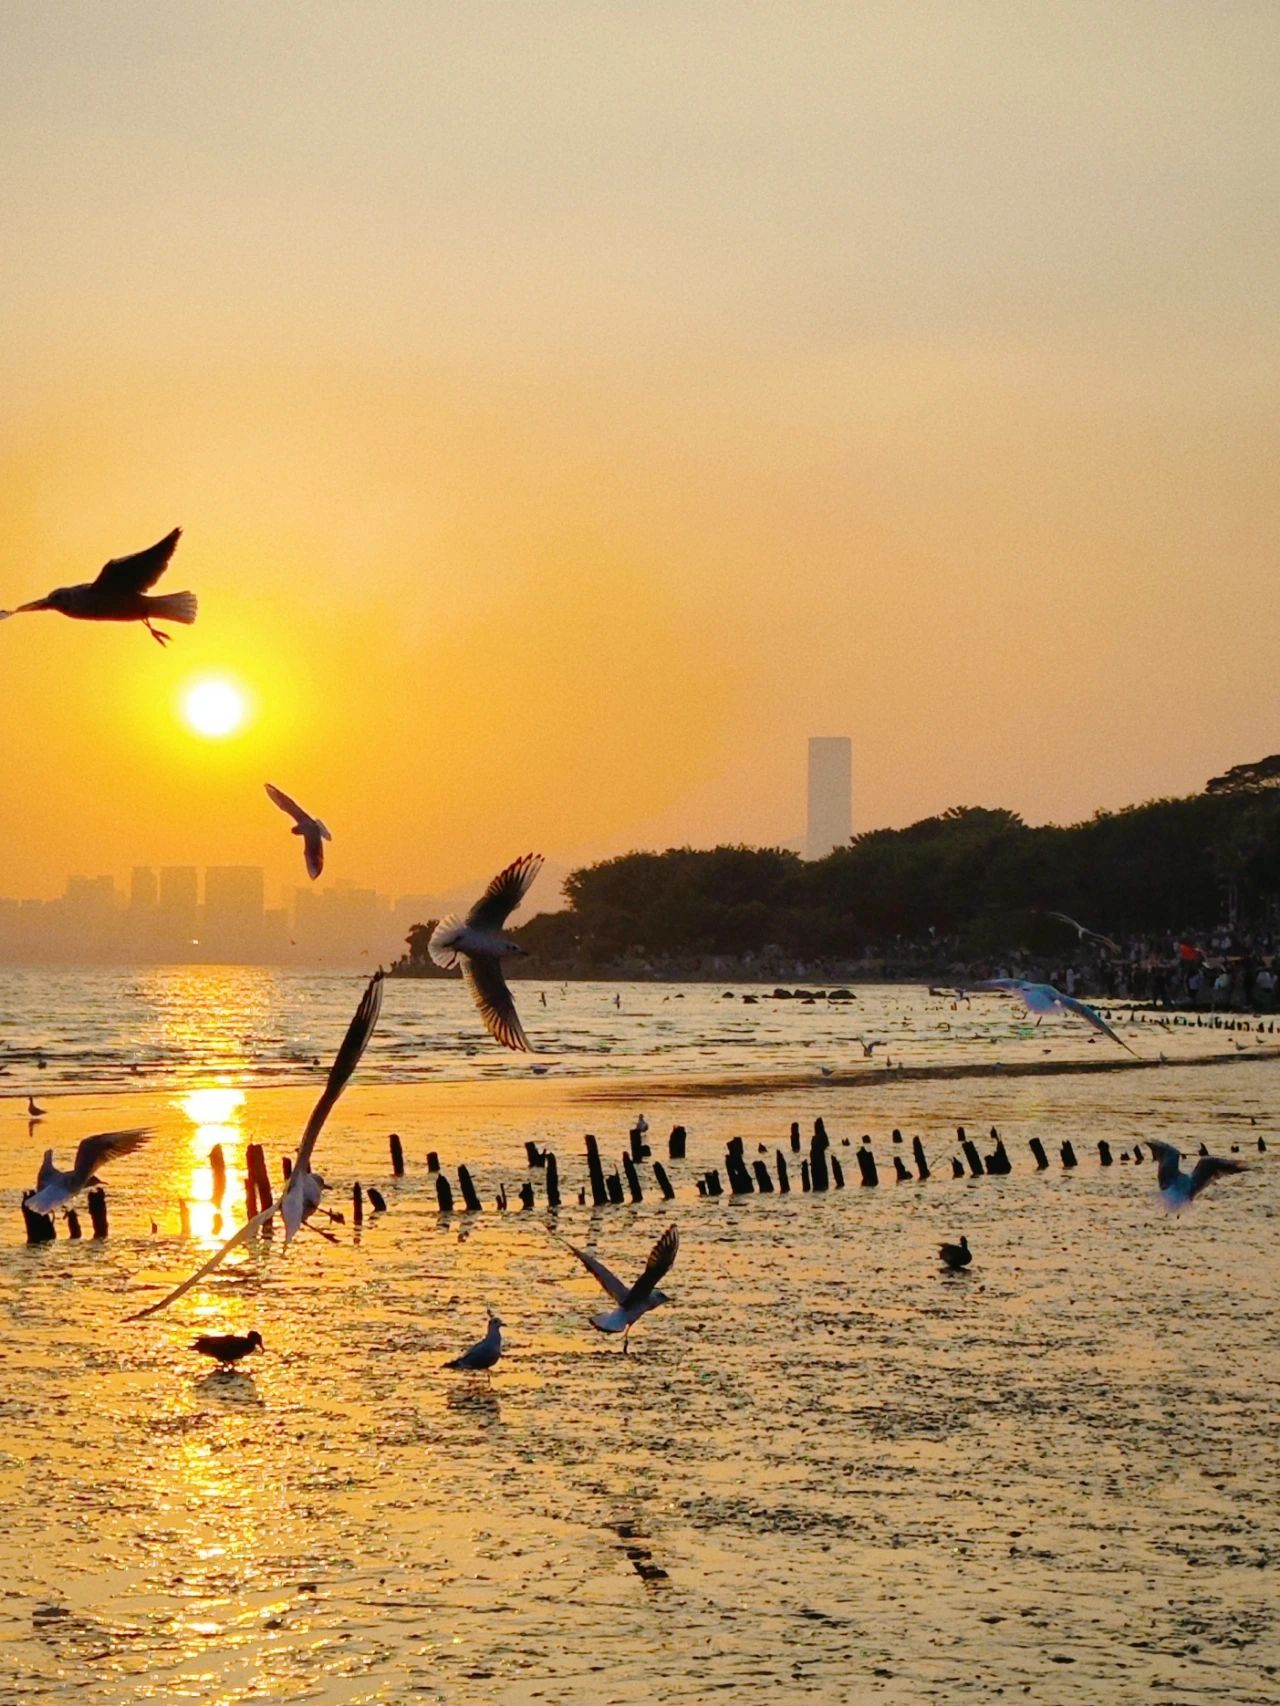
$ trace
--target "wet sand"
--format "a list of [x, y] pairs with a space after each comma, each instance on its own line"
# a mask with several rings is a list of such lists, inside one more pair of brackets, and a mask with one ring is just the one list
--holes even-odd
[[[1280, 1139], [1272, 1064], [1242, 1057], [1221, 1064], [1063, 1074], [875, 1075], [748, 1086], [545, 1079], [352, 1087], [317, 1155], [343, 1209], [354, 1177], [386, 1191], [388, 1214], [334, 1228], [338, 1242], [267, 1240], [164, 1315], [129, 1327], [120, 1318], [195, 1266], [212, 1242], [207, 1150], [224, 1143], [236, 1219], [243, 1142], [264, 1141], [275, 1175], [314, 1100], [314, 1087], [248, 1090], [241, 1103], [182, 1108], [183, 1092], [58, 1098], [34, 1134], [13, 1109], [0, 1124], [0, 1481], [5, 1505], [0, 1670], [13, 1701], [623, 1702], [741, 1700], [1262, 1703], [1280, 1690], [1274, 1568], [1280, 1559], [1277, 1336]], [[484, 1200], [525, 1178], [524, 1138], [556, 1147], [566, 1196], [557, 1226], [627, 1274], [671, 1219], [683, 1233], [668, 1306], [640, 1324], [626, 1359], [585, 1323], [601, 1294], [549, 1234], [547, 1213], [439, 1217], [424, 1155], [470, 1164]], [[785, 1149], [788, 1123], [822, 1114], [834, 1143], [874, 1135], [881, 1189], [706, 1202], [692, 1188], [732, 1134]], [[153, 1122], [152, 1149], [109, 1170], [110, 1240], [24, 1248], [16, 1200], [45, 1142], [65, 1152], [90, 1129]], [[613, 1159], [642, 1107], [658, 1157], [676, 1119], [690, 1130], [675, 1202], [586, 1211], [575, 1206], [585, 1129]], [[1151, 1164], [1099, 1167], [1094, 1144], [1161, 1135], [1254, 1161], [1176, 1220], [1159, 1212]], [[1011, 1178], [952, 1181], [948, 1162], [959, 1122], [979, 1136], [998, 1124], [1015, 1165]], [[478, 1334], [490, 1302], [509, 1324], [510, 1349], [490, 1387], [438, 1369]], [[196, 1332], [253, 1327], [268, 1347], [243, 1373], [213, 1373], [185, 1348]], [[927, 1184], [892, 1185], [890, 1127], [921, 1134], [938, 1171]], [[934, 1248], [964, 1230], [977, 1256], [967, 1275], [940, 1274]], [[388, 1131], [403, 1136], [408, 1175], [389, 1180]], [[195, 1198], [192, 1239], [178, 1237], [177, 1196]], [[1025, 1146], [1040, 1135], [1055, 1164], [1037, 1175]], [[1074, 1173], [1055, 1161], [1064, 1136], [1081, 1156]]]

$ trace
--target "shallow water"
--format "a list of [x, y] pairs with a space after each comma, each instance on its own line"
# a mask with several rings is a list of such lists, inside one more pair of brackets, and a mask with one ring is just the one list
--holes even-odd
[[[0, 1124], [0, 1497], [0, 1672], [6, 1702], [482, 1702], [820, 1701], [1274, 1702], [1280, 1689], [1274, 1566], [1280, 1561], [1276, 1243], [1280, 1205], [1274, 1054], [1214, 1066], [1048, 1077], [826, 1083], [682, 1100], [634, 1080], [635, 1104], [615, 1105], [616, 1078], [399, 1085], [373, 1075], [352, 1087], [320, 1142], [338, 1241], [269, 1239], [158, 1318], [126, 1327], [120, 1318], [192, 1268], [214, 1241], [208, 1147], [221, 1141], [229, 1162], [226, 1227], [241, 1214], [238, 1166], [248, 1137], [289, 1152], [315, 1090], [245, 1087], [193, 1100], [189, 1090], [66, 1097], [32, 1133], [14, 1110]], [[439, 1217], [425, 1152], [471, 1165], [485, 1201], [524, 1179], [524, 1137], [556, 1144], [566, 1195], [558, 1229], [628, 1274], [672, 1219], [683, 1234], [668, 1306], [641, 1322], [628, 1357], [585, 1324], [601, 1295], [536, 1213]], [[136, 1119], [158, 1126], [150, 1147], [110, 1169], [111, 1238], [24, 1248], [16, 1204], [38, 1149]], [[785, 1149], [788, 1122], [821, 1114], [845, 1165], [844, 1139], [874, 1134], [882, 1188], [706, 1201], [692, 1187], [732, 1134]], [[590, 1211], [576, 1207], [584, 1129], [616, 1158], [634, 1113], [647, 1106], [657, 1155], [675, 1118], [690, 1127], [689, 1161], [672, 1166], [678, 1200]], [[1099, 1167], [1094, 1144], [1156, 1135], [1250, 1156], [1250, 1172], [1217, 1185], [1178, 1220], [1160, 1214], [1150, 1163]], [[1016, 1169], [1009, 1179], [951, 1179], [955, 1124], [1000, 1126]], [[186, 1347], [196, 1332], [258, 1326], [268, 1347], [244, 1373], [212, 1373]], [[508, 1322], [509, 1349], [491, 1385], [438, 1368], [479, 1334], [488, 1303]], [[926, 1184], [892, 1185], [890, 1126], [922, 1135], [936, 1172]], [[353, 1229], [347, 1192], [355, 1176], [386, 1191], [389, 1209]], [[939, 1274], [934, 1247], [966, 1231], [977, 1257], [965, 1276]], [[388, 1180], [387, 1131], [404, 1136], [408, 1175]], [[1036, 1174], [1025, 1142], [1043, 1137], [1054, 1165]], [[191, 1199], [192, 1237], [178, 1236], [176, 1197]], [[1082, 1164], [1064, 1172], [1055, 1151], [1070, 1136]]]

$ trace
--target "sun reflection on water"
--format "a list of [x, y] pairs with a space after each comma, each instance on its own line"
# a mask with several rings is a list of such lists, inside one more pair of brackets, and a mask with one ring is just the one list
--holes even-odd
[[[194, 1124], [189, 1140], [190, 1172], [178, 1182], [179, 1195], [186, 1205], [183, 1227], [194, 1239], [212, 1248], [229, 1235], [244, 1214], [244, 1134], [238, 1122], [245, 1098], [243, 1091], [228, 1087], [209, 1086], [187, 1092], [173, 1102]], [[225, 1163], [221, 1196], [210, 1155], [219, 1146]]]

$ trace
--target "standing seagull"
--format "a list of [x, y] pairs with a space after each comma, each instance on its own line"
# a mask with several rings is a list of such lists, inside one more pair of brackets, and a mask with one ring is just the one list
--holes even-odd
[[182, 529], [176, 528], [155, 545], [131, 555], [107, 561], [93, 582], [58, 588], [45, 597], [20, 606], [14, 611], [0, 612], [2, 616], [49, 609], [73, 618], [95, 621], [141, 621], [159, 644], [165, 644], [173, 637], [152, 627], [152, 619], [170, 620], [190, 626], [197, 618], [197, 597], [189, 591], [150, 597], [145, 595], [165, 571], [180, 538]]
[[246, 1240], [277, 1211], [286, 1223], [286, 1245], [319, 1206], [326, 1180], [311, 1170], [310, 1162], [319, 1133], [355, 1069], [376, 1026], [382, 999], [383, 972], [379, 970], [369, 983], [336, 1056], [325, 1087], [307, 1123], [293, 1163], [289, 1180], [280, 1199], [253, 1216], [204, 1263], [197, 1271], [159, 1301], [125, 1318], [136, 1321], [166, 1308], [222, 1263], [231, 1250]]
[[501, 1336], [502, 1320], [493, 1312], [489, 1310], [487, 1331], [483, 1337], [458, 1357], [441, 1366], [446, 1369], [467, 1372], [486, 1372], [486, 1378], [501, 1356], [503, 1348]]
[[951, 1271], [960, 1271], [970, 1265], [972, 1258], [966, 1235], [962, 1235], [958, 1244], [943, 1242], [939, 1247], [939, 1254], [942, 1264]]
[[1081, 1017], [1094, 1029], [1104, 1034], [1132, 1054], [1137, 1054], [1102, 1018], [1094, 1009], [1073, 997], [1062, 993], [1049, 984], [1020, 979], [1000, 978], [985, 981], [980, 987], [1002, 991], [1019, 999], [1027, 1010], [1038, 1014], [1037, 1025], [1045, 1014], [1053, 1012]]
[[1181, 1153], [1174, 1145], [1153, 1139], [1148, 1145], [1158, 1164], [1157, 1181], [1166, 1210], [1176, 1213], [1187, 1207], [1194, 1198], [1218, 1177], [1241, 1173], [1247, 1169], [1243, 1163], [1206, 1154], [1202, 1155], [1189, 1175], [1179, 1168]]
[[294, 819], [294, 827], [291, 833], [302, 837], [306, 868], [313, 881], [318, 878], [323, 870], [324, 858], [323, 843], [333, 838], [324, 823], [305, 812], [292, 798], [270, 783], [265, 783], [265, 790], [270, 799], [283, 811]]
[[520, 903], [543, 865], [542, 855], [528, 854], [513, 862], [495, 877], [463, 921], [453, 914], [440, 920], [430, 938], [429, 953], [437, 965], [450, 970], [461, 964], [464, 979], [489, 1033], [506, 1048], [531, 1051], [510, 992], [502, 974], [501, 957], [510, 954], [523, 954], [527, 951], [500, 934], [507, 918]]
[[247, 1336], [232, 1334], [212, 1334], [202, 1335], [192, 1342], [190, 1348], [217, 1361], [225, 1368], [256, 1352], [264, 1352], [264, 1345], [261, 1335], [255, 1328]]
[[28, 1116], [30, 1120], [34, 1121], [44, 1117], [46, 1111], [36, 1103], [33, 1097], [28, 1096]]
[[643, 1315], [669, 1301], [666, 1295], [655, 1288], [672, 1266], [679, 1248], [679, 1230], [673, 1225], [664, 1233], [653, 1247], [644, 1271], [634, 1285], [628, 1287], [594, 1256], [566, 1242], [566, 1246], [588, 1270], [613, 1300], [617, 1307], [589, 1318], [592, 1326], [605, 1333], [623, 1332], [623, 1352], [627, 1352], [627, 1337], [631, 1328]]
[[100, 1184], [95, 1170], [109, 1161], [137, 1150], [151, 1135], [151, 1128], [136, 1128], [86, 1137], [78, 1147], [71, 1171], [61, 1171], [54, 1166], [52, 1149], [46, 1149], [38, 1175], [36, 1192], [26, 1199], [26, 1207], [36, 1213], [47, 1214], [69, 1202], [88, 1186]]
[[1111, 950], [1116, 956], [1120, 956], [1122, 951], [1119, 945], [1111, 939], [1083, 925], [1065, 913], [1050, 910], [1046, 912], [1045, 916], [1064, 923], [1076, 930], [1079, 941], [1094, 940]]

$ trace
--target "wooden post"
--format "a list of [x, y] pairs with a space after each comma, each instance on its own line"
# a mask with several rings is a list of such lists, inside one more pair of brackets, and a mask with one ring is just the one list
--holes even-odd
[[823, 1118], [820, 1116], [814, 1119], [813, 1139], [820, 1140], [824, 1147], [829, 1147], [829, 1139], [827, 1135]]
[[363, 1225], [363, 1192], [360, 1182], [356, 1181], [353, 1186], [352, 1199], [353, 1224], [357, 1227]]
[[260, 1210], [273, 1204], [273, 1195], [262, 1144], [250, 1144], [246, 1149], [246, 1169], [254, 1183], [255, 1193]]
[[432, 1151], [427, 1154], [427, 1166], [429, 1174], [435, 1174], [439, 1172], [440, 1168], [439, 1156], [437, 1152]]
[[376, 1187], [370, 1186], [367, 1191], [367, 1196], [371, 1209], [376, 1213], [384, 1213], [387, 1207], [385, 1199], [380, 1191]]
[[687, 1133], [683, 1125], [677, 1125], [672, 1128], [668, 1142], [668, 1159], [673, 1160], [684, 1160], [686, 1151]]
[[642, 1201], [642, 1192], [635, 1161], [630, 1153], [624, 1153], [622, 1160], [628, 1189], [632, 1203], [638, 1203]]
[[802, 1143], [799, 1124], [798, 1122], [792, 1122], [790, 1128], [790, 1143], [792, 1152], [798, 1155], [801, 1151]]
[[1009, 1174], [1012, 1170], [1010, 1161], [1002, 1141], [997, 1135], [996, 1147], [990, 1155], [985, 1158], [985, 1169], [988, 1175], [997, 1176], [1004, 1176]]
[[811, 1145], [809, 1160], [809, 1172], [812, 1191], [825, 1192], [828, 1188], [829, 1182], [825, 1140], [815, 1135]]
[[226, 1170], [224, 1152], [220, 1143], [215, 1143], [210, 1150], [208, 1158], [212, 1176], [213, 1190], [213, 1200], [221, 1206], [226, 1188]]
[[725, 1169], [733, 1195], [752, 1194], [754, 1187], [745, 1164], [743, 1153], [743, 1140], [739, 1137], [734, 1137], [727, 1146], [725, 1156]]
[[554, 1210], [559, 1208], [561, 1200], [558, 1176], [558, 1164], [555, 1154], [548, 1149], [544, 1153], [545, 1182], [548, 1207]]
[[913, 1156], [918, 1179], [922, 1181], [926, 1180], [931, 1176], [922, 1141], [918, 1134], [912, 1139]]
[[1113, 1163], [1113, 1158], [1109, 1143], [1105, 1140], [1099, 1140], [1098, 1145], [1099, 1160], [1101, 1165], [1105, 1167], [1110, 1167]]
[[782, 1151], [778, 1150], [775, 1155], [779, 1194], [789, 1194], [790, 1190], [789, 1176], [786, 1159]]
[[857, 1149], [856, 1153], [861, 1175], [861, 1183], [863, 1187], [878, 1187], [878, 1171], [874, 1155], [870, 1148], [864, 1144]]
[[700, 1177], [695, 1181], [697, 1190], [699, 1196], [704, 1198], [708, 1195], [705, 1177]]
[[[1135, 1143], [1133, 1150], [1133, 1159], [1135, 1163], [1140, 1163], [1144, 1158], [1143, 1152], [1140, 1144]], [[1201, 1148], [1202, 1153], [1208, 1153], [1206, 1148], [1202, 1143]]]
[[753, 1168], [759, 1192], [770, 1195], [773, 1191], [773, 1181], [765, 1162], [757, 1158], [753, 1163]]
[[588, 1168], [593, 1206], [604, 1206], [609, 1200], [605, 1184], [596, 1137], [587, 1133], [585, 1140]]
[[1076, 1157], [1070, 1140], [1065, 1140], [1061, 1146], [1060, 1152], [1063, 1167], [1068, 1169], [1073, 1168], [1077, 1165]]
[[891, 1135], [892, 1141], [894, 1145], [901, 1145], [903, 1142], [903, 1136], [900, 1128], [893, 1128]]
[[648, 1156], [649, 1150], [644, 1141], [645, 1129], [638, 1125], [629, 1131], [629, 1151], [632, 1161], [637, 1163]]
[[258, 1211], [255, 1182], [251, 1173], [246, 1169], [244, 1177], [246, 1220], [252, 1220]]
[[520, 1187], [520, 1195], [521, 1207], [523, 1211], [533, 1210], [534, 1202], [534, 1189], [531, 1181], [525, 1180]]
[[613, 1171], [605, 1179], [608, 1202], [617, 1206], [623, 1202], [623, 1187], [621, 1179], [617, 1172]]
[[836, 1189], [844, 1189], [844, 1177], [842, 1168], [838, 1158], [832, 1155], [829, 1162], [832, 1182]]
[[453, 1209], [453, 1193], [447, 1177], [441, 1172], [436, 1174], [436, 1184], [439, 1212], [446, 1214], [451, 1213]]
[[803, 1158], [801, 1164], [801, 1179], [803, 1192], [808, 1193], [812, 1189], [810, 1164], [808, 1158]]
[[498, 1190], [495, 1200], [495, 1206], [499, 1212], [506, 1212], [508, 1205], [508, 1199], [505, 1184], [500, 1184]]
[[93, 1230], [93, 1236], [95, 1240], [107, 1238], [109, 1229], [105, 1191], [100, 1187], [89, 1192], [86, 1200]]
[[293, 1165], [292, 1158], [286, 1155], [282, 1159], [282, 1177], [286, 1185], [291, 1177]]
[[27, 1205], [27, 1199], [36, 1193], [29, 1191], [24, 1194], [22, 1201], [22, 1210], [26, 1234], [26, 1241], [30, 1246], [56, 1240], [56, 1230], [52, 1217], [30, 1210]]
[[477, 1194], [468, 1169], [465, 1165], [460, 1165], [458, 1169], [458, 1179], [466, 1210], [473, 1213], [481, 1211], [481, 1204]]
[[707, 1193], [709, 1196], [718, 1197], [723, 1194], [722, 1184], [718, 1170], [712, 1169], [706, 1173], [705, 1177]]
[[958, 1158], [953, 1156], [951, 1160], [953, 1179], [959, 1179], [965, 1177], [965, 1168], [962, 1162]]
[[80, 1240], [82, 1236], [81, 1225], [77, 1210], [73, 1208], [67, 1211], [66, 1219], [67, 1223], [67, 1235], [70, 1240]]
[[1036, 1136], [1028, 1140], [1028, 1146], [1031, 1151], [1036, 1162], [1037, 1170], [1045, 1170], [1048, 1166], [1047, 1156], [1041, 1139]]
[[896, 1155], [893, 1157], [897, 1182], [906, 1182], [910, 1180], [912, 1176], [900, 1157]]
[[962, 1147], [969, 1169], [971, 1176], [981, 1176], [984, 1171], [982, 1159], [972, 1141], [966, 1137], [962, 1139]]
[[653, 1166], [654, 1175], [664, 1200], [672, 1200], [676, 1194], [664, 1167], [660, 1161], [654, 1161]]
[[389, 1135], [389, 1145], [392, 1167], [394, 1176], [398, 1178], [404, 1176], [404, 1163], [403, 1150], [400, 1137], [394, 1132]]
[[542, 1167], [544, 1163], [544, 1155], [534, 1140], [526, 1140], [525, 1145], [528, 1168], [537, 1169]]

